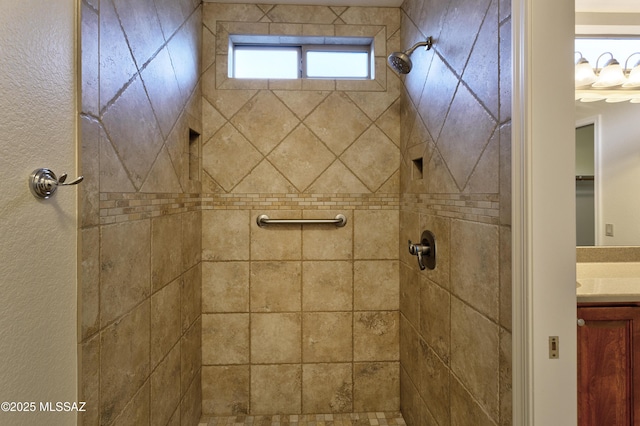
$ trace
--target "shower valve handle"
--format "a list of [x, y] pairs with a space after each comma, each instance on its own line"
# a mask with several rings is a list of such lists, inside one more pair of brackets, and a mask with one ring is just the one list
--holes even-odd
[[421, 271], [422, 270], [426, 269], [423, 259], [423, 255], [428, 255], [430, 250], [430, 246], [424, 246], [421, 244], [413, 244], [410, 239], [408, 242], [409, 246], [409, 254], [417, 256], [418, 263]]
[[410, 254], [417, 256], [417, 258], [420, 270], [429, 269], [434, 269], [436, 264], [436, 250], [435, 237], [431, 231], [423, 231], [421, 238], [421, 242], [417, 244], [412, 243], [410, 239], [408, 242], [408, 249]]

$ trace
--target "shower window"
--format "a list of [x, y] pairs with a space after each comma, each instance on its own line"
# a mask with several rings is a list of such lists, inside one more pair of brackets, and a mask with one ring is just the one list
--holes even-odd
[[296, 37], [274, 36], [230, 36], [229, 50], [229, 78], [276, 79], [323, 78], [330, 79], [373, 79], [373, 42], [372, 38], [352, 37]]

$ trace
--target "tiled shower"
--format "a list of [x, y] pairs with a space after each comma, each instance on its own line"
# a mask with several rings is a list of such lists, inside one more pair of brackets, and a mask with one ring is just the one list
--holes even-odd
[[[399, 8], [202, 3], [196, 0], [83, 0], [81, 7], [81, 168], [87, 184], [80, 189], [82, 265], [79, 299], [80, 394], [92, 409], [82, 416], [83, 424], [196, 424], [201, 417], [333, 414], [400, 411], [409, 425], [511, 424], [510, 399], [510, 10], [508, 1], [408, 0]], [[226, 77], [228, 35], [249, 34], [372, 36], [376, 50], [374, 81], [306, 80], [233, 80]], [[438, 263], [434, 271], [421, 271], [406, 245], [425, 229], [433, 230], [438, 244]], [[435, 49], [414, 51], [412, 73], [400, 77], [385, 65], [388, 53], [405, 49], [429, 35], [435, 36]], [[347, 217], [347, 226], [308, 225], [258, 226], [255, 218], [262, 213], [272, 218], [332, 218], [340, 212]]]

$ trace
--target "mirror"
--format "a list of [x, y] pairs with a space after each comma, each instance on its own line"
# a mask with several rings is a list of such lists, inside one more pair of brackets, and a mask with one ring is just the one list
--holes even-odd
[[[640, 132], [637, 127], [640, 116], [640, 104], [627, 102], [612, 103], [600, 102], [576, 102], [576, 197], [577, 245], [618, 246], [640, 246]], [[589, 224], [593, 225], [591, 234]]]

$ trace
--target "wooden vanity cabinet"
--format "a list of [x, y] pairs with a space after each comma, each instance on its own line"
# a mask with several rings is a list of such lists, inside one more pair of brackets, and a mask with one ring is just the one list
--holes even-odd
[[619, 426], [640, 425], [640, 306], [609, 306], [578, 305], [578, 319], [584, 320], [584, 325], [578, 327], [577, 333], [578, 349], [578, 426]]

